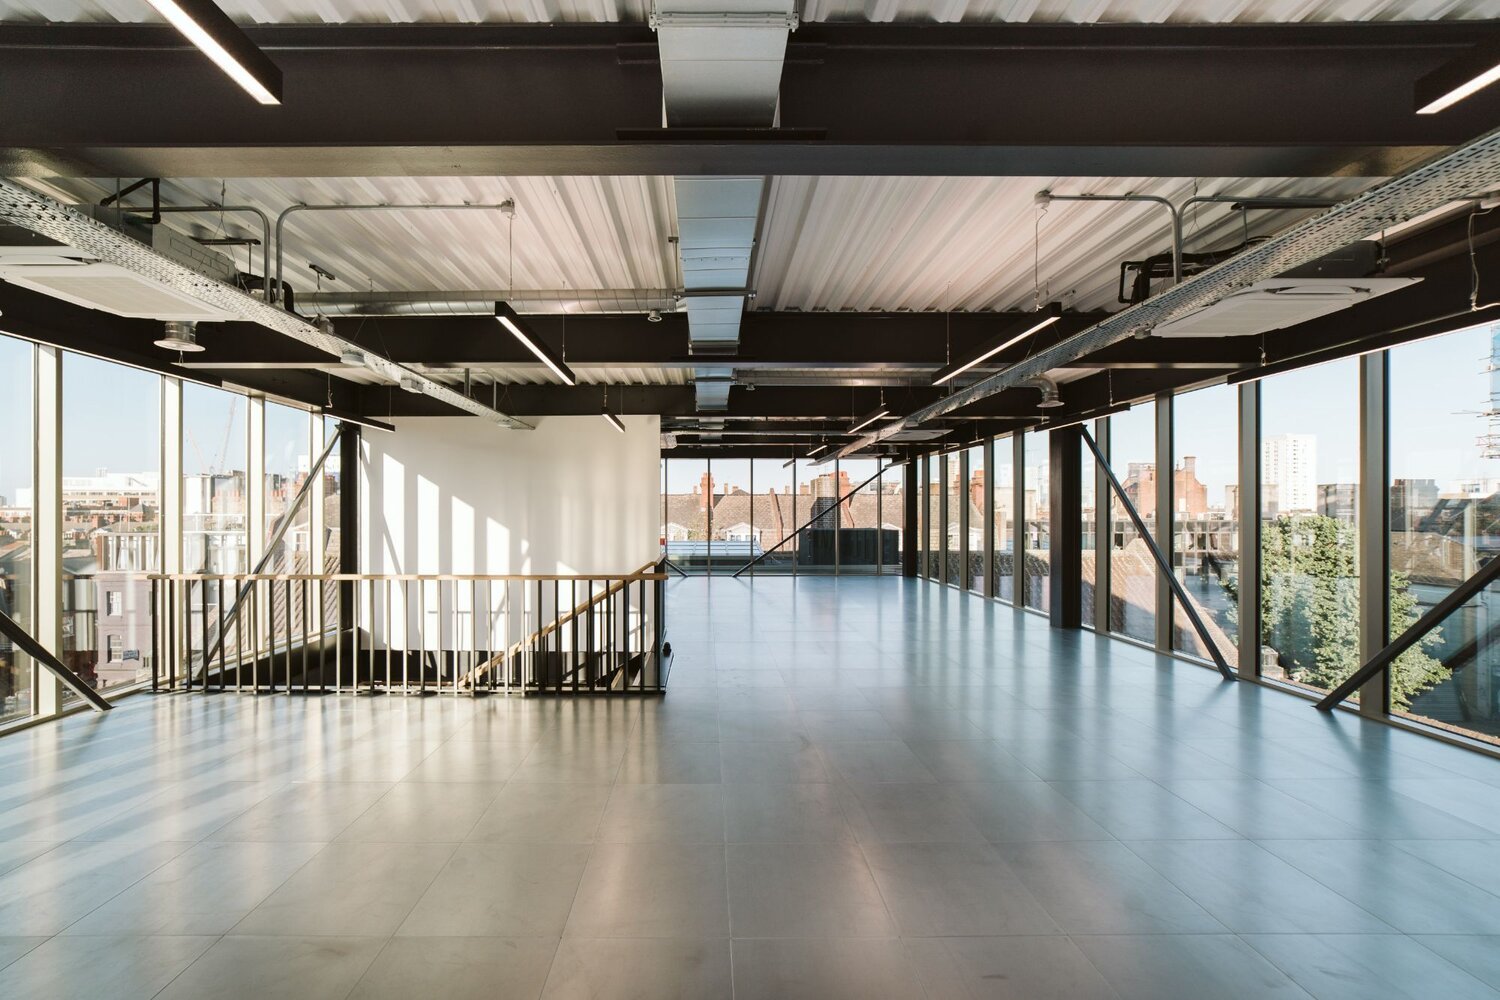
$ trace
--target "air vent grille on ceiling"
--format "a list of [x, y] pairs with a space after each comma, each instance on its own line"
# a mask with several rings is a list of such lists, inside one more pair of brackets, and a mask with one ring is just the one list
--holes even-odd
[[1317, 278], [1259, 280], [1183, 318], [1155, 327], [1154, 335], [1160, 337], [1229, 337], [1253, 335], [1294, 326], [1353, 306], [1415, 283], [1415, 278]]
[[221, 321], [235, 318], [234, 314], [208, 304], [120, 267], [103, 263], [30, 265], [12, 263], [0, 258], [0, 278], [20, 286], [88, 308], [101, 310], [126, 317], [189, 321]]

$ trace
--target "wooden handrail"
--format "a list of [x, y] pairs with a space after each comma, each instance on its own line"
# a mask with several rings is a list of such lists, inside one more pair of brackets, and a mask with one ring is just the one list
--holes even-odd
[[385, 581], [427, 582], [542, 581], [583, 581], [606, 580], [633, 582], [640, 580], [668, 580], [670, 575], [663, 573], [652, 573], [642, 570], [627, 574], [521, 574], [499, 575], [473, 574], [196, 574], [146, 574], [136, 578], [150, 580], [192, 582], [211, 581], [305, 581], [340, 582]]
[[667, 580], [666, 574], [649, 574], [645, 571], [655, 566], [655, 562], [647, 564], [634, 573], [622, 578], [594, 577], [585, 579], [613, 579], [614, 581], [597, 594], [592, 594], [572, 609], [526, 637], [517, 641], [503, 651], [496, 653], [458, 680], [457, 685], [471, 687], [477, 683], [479, 678], [495, 666], [508, 660], [526, 646], [558, 630], [581, 615], [590, 608], [627, 587], [630, 583], [642, 580]]

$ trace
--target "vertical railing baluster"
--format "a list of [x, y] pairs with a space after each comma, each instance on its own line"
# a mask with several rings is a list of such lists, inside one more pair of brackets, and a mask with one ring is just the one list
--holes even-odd
[[160, 615], [158, 605], [158, 599], [159, 581], [153, 576], [149, 581], [151, 625], [151, 643], [150, 647], [151, 663], [150, 669], [151, 675], [151, 689], [154, 694], [159, 690], [159, 668], [158, 664]]
[[[223, 583], [224, 578], [220, 576], [216, 582], [217, 630], [218, 640], [216, 644], [218, 650], [219, 670], [218, 685], [220, 692], [224, 692], [226, 685], [225, 676], [227, 671], [226, 658], [225, 613], [223, 597], [224, 588]], [[208, 692], [208, 678], [205, 672], [204, 683], [204, 693]]]

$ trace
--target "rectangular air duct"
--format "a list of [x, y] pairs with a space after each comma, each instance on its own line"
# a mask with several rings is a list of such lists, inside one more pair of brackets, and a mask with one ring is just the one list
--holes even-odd
[[1254, 335], [1297, 325], [1351, 307], [1416, 283], [1420, 278], [1278, 278], [1254, 282], [1185, 317], [1156, 327], [1153, 335], [1159, 337], [1229, 337]]

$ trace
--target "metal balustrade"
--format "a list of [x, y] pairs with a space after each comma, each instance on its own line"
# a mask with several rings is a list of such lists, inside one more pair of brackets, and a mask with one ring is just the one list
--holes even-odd
[[151, 574], [152, 611], [151, 688], [158, 692], [340, 693], [586, 695], [659, 693], [664, 690], [671, 659], [665, 639], [665, 565], [657, 561], [625, 575], [327, 574]]

